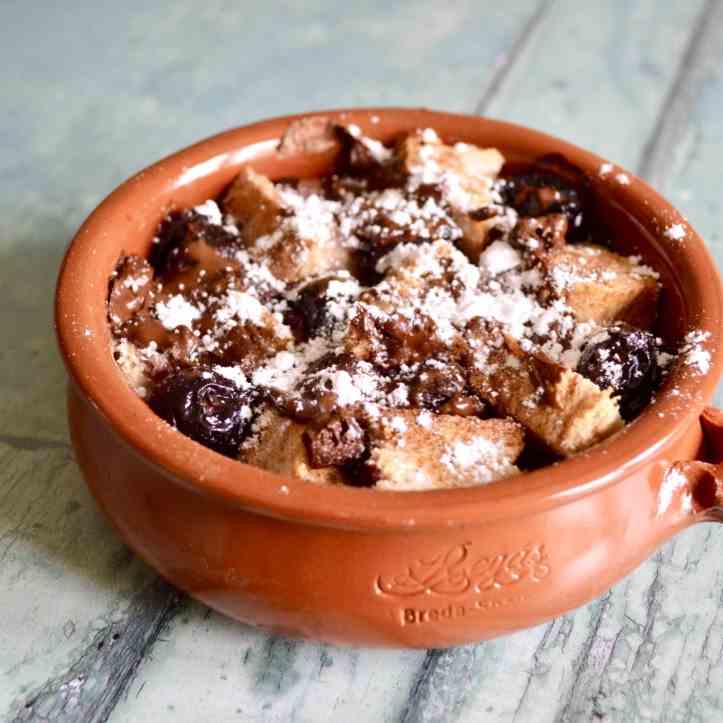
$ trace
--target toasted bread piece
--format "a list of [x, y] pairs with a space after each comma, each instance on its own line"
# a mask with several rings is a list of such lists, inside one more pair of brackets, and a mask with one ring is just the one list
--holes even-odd
[[482, 149], [466, 143], [457, 143], [452, 146], [442, 143], [436, 135], [427, 131], [409, 135], [399, 144], [398, 153], [404, 170], [408, 175], [418, 177], [424, 182], [441, 183], [445, 197], [453, 209], [453, 218], [465, 234], [459, 245], [474, 261], [485, 246], [489, 230], [500, 223], [498, 219], [473, 220], [468, 212], [490, 204], [493, 200], [492, 185], [504, 163], [504, 156], [495, 148]]
[[122, 338], [114, 341], [112, 348], [113, 355], [119, 368], [123, 374], [129, 386], [142, 398], [147, 397], [151, 374], [167, 367], [168, 362], [164, 356], [153, 347], [149, 346], [144, 349], [139, 349], [132, 341]]
[[508, 477], [520, 472], [514, 463], [524, 447], [524, 432], [521, 426], [512, 420], [495, 419], [481, 420], [475, 417], [436, 415], [415, 410], [384, 412], [370, 431], [371, 453], [368, 464], [373, 468], [378, 479], [376, 485], [378, 489], [404, 491], [438, 489], [479, 485]]
[[596, 385], [576, 372], [565, 368], [540, 353], [530, 354], [523, 352], [514, 340], [506, 338], [501, 345], [488, 348], [484, 359], [480, 360], [470, 375], [470, 384], [484, 400], [489, 402], [502, 414], [511, 416], [522, 424], [545, 446], [561, 456], [570, 456], [585, 449], [609, 436], [623, 427], [618, 405], [609, 390], [602, 390]]
[[402, 162], [404, 171], [411, 176], [419, 176], [423, 182], [442, 182], [446, 184], [445, 192], [451, 205], [465, 211], [475, 209], [490, 203], [492, 184], [504, 164], [504, 158], [498, 150], [493, 148], [483, 149], [466, 143], [457, 143], [452, 146], [442, 143], [434, 132], [424, 131], [408, 135], [399, 145], [398, 154]]
[[273, 245], [266, 249], [254, 249], [252, 253], [259, 262], [264, 261], [273, 275], [286, 283], [293, 284], [309, 277], [320, 276], [334, 271], [349, 270], [352, 259], [352, 252], [343, 246], [339, 237], [333, 232], [328, 235], [320, 234], [316, 236], [302, 236], [295, 232], [287, 230], [274, 240]]
[[287, 211], [278, 191], [272, 182], [264, 175], [258, 173], [249, 167], [244, 167], [239, 173], [223, 199], [223, 208], [238, 221], [242, 237], [247, 244], [253, 243], [257, 238], [271, 234], [279, 227], [281, 220]]
[[639, 328], [650, 330], [656, 318], [659, 293], [659, 285], [656, 274], [647, 267], [641, 265], [633, 258], [625, 257], [599, 246], [588, 244], [564, 245], [552, 250], [548, 259], [548, 267], [555, 287], [580, 321], [592, 321], [603, 324], [615, 321], [624, 321]]
[[334, 132], [334, 124], [329, 118], [322, 116], [312, 116], [298, 119], [290, 123], [283, 135], [278, 146], [278, 153], [283, 156], [320, 153], [339, 148], [339, 142]]
[[240, 172], [224, 198], [224, 208], [238, 220], [243, 239], [252, 257], [265, 265], [277, 279], [289, 283], [294, 283], [306, 277], [349, 268], [352, 252], [343, 246], [336, 222], [324, 206], [324, 202], [317, 195], [288, 191], [286, 198], [268, 178], [247, 167]]
[[290, 476], [318, 484], [334, 484], [343, 482], [342, 475], [336, 467], [328, 467], [316, 469], [311, 467], [306, 446], [303, 438], [306, 426], [281, 415], [274, 410], [270, 409], [263, 412], [255, 424], [255, 434], [243, 444], [239, 457], [240, 461], [278, 474]]
[[490, 230], [500, 225], [500, 218], [496, 217], [483, 220], [474, 220], [468, 213], [454, 209], [452, 215], [454, 220], [462, 231], [463, 235], [458, 244], [461, 250], [475, 263], [477, 263], [482, 252], [488, 244], [488, 237]]
[[467, 287], [475, 287], [479, 281], [479, 269], [467, 259], [463, 253], [448, 241], [439, 240], [420, 244], [402, 244], [380, 259], [376, 267], [377, 271], [384, 274], [384, 279], [367, 293], [362, 295], [362, 300], [369, 301], [386, 311], [392, 311], [401, 308], [406, 304], [418, 302], [433, 288], [449, 291], [452, 284], [462, 282]]

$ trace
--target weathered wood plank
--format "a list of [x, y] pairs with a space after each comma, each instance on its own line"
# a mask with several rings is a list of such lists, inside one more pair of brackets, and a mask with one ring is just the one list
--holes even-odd
[[[646, 137], [662, 137], [643, 169], [686, 209], [721, 259], [721, 168], [720, 7], [700, 27], [699, 44], [684, 50], [704, 3], [626, 3], [518, 2], [498, 4], [375, 3], [352, 9], [342, 3], [270, 3], [239, 8], [221, 2], [150, 4], [135, 2], [90, 6], [71, 14], [53, 4], [16, 5], [0, 25], [0, 77], [8, 95], [17, 98], [2, 134], [0, 221], [0, 279], [5, 296], [0, 321], [10, 342], [0, 359], [1, 430], [9, 461], [3, 464], [0, 516], [0, 607], [12, 614], [0, 624], [0, 710], [33, 717], [46, 710], [106, 718], [120, 694], [112, 720], [195, 720], [200, 709], [216, 720], [575, 720], [598, 716], [618, 720], [680, 720], [715, 720], [723, 715], [721, 590], [723, 551], [716, 529], [690, 531], [601, 600], [550, 625], [478, 646], [426, 654], [341, 650], [273, 638], [234, 624], [194, 604], [172, 620], [174, 593], [153, 585], [151, 572], [132, 559], [100, 520], [66, 455], [61, 373], [48, 332], [50, 285], [64, 240], [102, 193], [149, 159], [222, 127], [271, 114], [340, 104], [394, 102], [462, 109], [474, 107], [563, 135], [632, 167], [641, 165]], [[96, 648], [122, 626], [129, 653], [113, 657]], [[169, 638], [136, 666], [166, 621]], [[120, 671], [108, 690], [102, 687], [115, 660]], [[32, 40], [51, 27], [43, 54]], [[81, 696], [75, 709], [66, 704], [76, 688]]]
[[54, 720], [63, 720], [60, 712], [72, 688], [75, 708], [66, 710], [68, 720], [77, 720], [77, 711], [98, 712], [123, 689], [122, 682], [134, 668], [144, 647], [138, 643], [153, 638], [153, 624], [176, 594], [167, 587], [154, 586], [155, 575], [132, 555], [110, 532], [96, 511], [77, 472], [66, 443], [22, 439], [12, 447], [0, 444], [0, 467], [3, 471], [3, 483], [0, 489], [0, 608], [3, 614], [0, 629], [0, 719], [40, 720], [40, 711], [54, 709]]
[[106, 721], [136, 670], [167, 625], [176, 614], [181, 603], [181, 596], [165, 582], [157, 579], [133, 596], [128, 606], [119, 617], [95, 632], [86, 646], [81, 650], [68, 669], [44, 682], [41, 686], [30, 690], [11, 705], [7, 719], [19, 723], [40, 723], [46, 721], [81, 721], [93, 723]]
[[[382, 723], [396, 721], [420, 659], [420, 653], [338, 648], [268, 636], [260, 631], [237, 624], [194, 603], [171, 624], [167, 642], [154, 648], [152, 659], [144, 661], [124, 700], [120, 701], [111, 718], [114, 723], [144, 720], [193, 720], [200, 709], [210, 721], [240, 720], [256, 723], [271, 721], [301, 722], [367, 720]], [[168, 680], [196, 681], [184, 686], [170, 686]]]
[[540, 26], [523, 49], [496, 96], [485, 104], [484, 113], [529, 125], [563, 137], [629, 167], [636, 167], [675, 78], [694, 25], [704, 5], [702, 0], [690, 3], [661, 3], [650, 0], [636, 2], [580, 3], [573, 0], [560, 0], [554, 2]]

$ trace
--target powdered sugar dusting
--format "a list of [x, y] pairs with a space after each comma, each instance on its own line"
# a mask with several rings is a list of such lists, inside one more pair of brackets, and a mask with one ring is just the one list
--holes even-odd
[[[668, 471], [664, 477], [659, 490], [657, 515], [662, 516], [669, 508], [673, 500], [674, 496], [678, 491], [687, 487], [688, 483], [688, 478], [677, 467], [673, 466]], [[681, 503], [683, 512], [689, 512], [692, 508], [692, 494], [688, 491], [682, 496]]]
[[503, 449], [487, 438], [479, 436], [469, 441], [457, 441], [448, 446], [440, 458], [440, 463], [448, 468], [455, 476], [473, 478], [476, 483], [482, 483], [514, 474], [518, 471], [505, 454]]
[[677, 223], [679, 224], [674, 224], [665, 229], [664, 235], [671, 240], [678, 241], [683, 240], [686, 236], [686, 232], [685, 228], [683, 224]]
[[166, 302], [159, 302], [155, 307], [155, 311], [159, 320], [166, 329], [171, 330], [175, 329], [180, 326], [192, 327], [194, 321], [198, 320], [201, 316], [201, 311], [179, 294], [171, 297]]
[[710, 337], [710, 333], [699, 330], [693, 330], [686, 335], [681, 351], [685, 365], [701, 375], [707, 374], [710, 369], [711, 359], [711, 353], [703, 347]]

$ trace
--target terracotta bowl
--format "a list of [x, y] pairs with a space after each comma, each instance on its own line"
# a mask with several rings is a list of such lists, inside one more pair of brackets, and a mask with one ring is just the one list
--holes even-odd
[[[159, 162], [125, 182], [103, 202], [78, 231], [64, 259], [57, 288], [56, 324], [61, 352], [70, 376], [68, 403], [71, 434], [80, 467], [98, 503], [129, 545], [168, 580], [212, 607], [239, 620], [279, 632], [337, 643], [385, 646], [442, 647], [486, 639], [546, 621], [600, 595], [678, 531], [702, 521], [723, 521], [723, 477], [717, 465], [723, 452], [723, 415], [707, 407], [721, 372], [722, 297], [719, 276], [702, 240], [675, 209], [641, 180], [616, 168], [600, 175], [602, 159], [565, 142], [519, 126], [481, 118], [412, 109], [361, 109], [324, 113], [385, 140], [418, 127], [434, 127], [443, 138], [499, 147], [511, 161], [531, 160], [548, 153], [559, 153], [587, 173], [619, 251], [639, 254], [660, 272], [665, 287], [661, 327], [671, 340], [680, 340], [690, 328], [706, 331], [711, 368], [704, 376], [683, 365], [669, 377], [653, 404], [621, 433], [575, 458], [495, 484], [474, 488], [405, 493], [340, 487], [324, 488], [250, 467], [210, 451], [166, 425], [127, 386], [112, 357], [105, 308], [108, 279], [121, 252], [146, 254], [156, 225], [169, 208], [191, 206], [218, 194], [246, 162], [272, 177], [316, 175], [330, 166], [329, 156], [278, 157], [277, 140], [293, 118], [274, 119], [222, 133]], [[671, 239], [663, 231], [680, 222], [686, 231], [683, 239]]]

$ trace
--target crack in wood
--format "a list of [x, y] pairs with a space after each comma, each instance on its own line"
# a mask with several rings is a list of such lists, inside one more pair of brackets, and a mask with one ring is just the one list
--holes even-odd
[[660, 578], [662, 565], [664, 561], [663, 553], [659, 553], [654, 556], [655, 570], [653, 579], [645, 595], [645, 621], [640, 632], [641, 637], [641, 641], [636, 651], [631, 668], [631, 672], [641, 665], [641, 661], [645, 660], [644, 664], [648, 664], [651, 657], [650, 650], [655, 645], [652, 634], [657, 612], [659, 608], [658, 595], [663, 590], [663, 585]]
[[533, 679], [538, 673], [538, 669], [541, 655], [544, 650], [551, 635], [552, 631], [556, 623], [555, 619], [547, 625], [542, 638], [533, 652], [532, 659], [532, 663], [527, 673], [527, 678], [525, 686], [519, 699], [512, 718], [513, 723], [517, 721], [532, 684]]
[[440, 720], [443, 710], [445, 718], [452, 720], [453, 711], [459, 710], [464, 701], [471, 668], [475, 658], [478, 646], [466, 646], [452, 649], [430, 649], [423, 660], [405, 705], [399, 717], [400, 723], [421, 723], [432, 720]]
[[409, 696], [399, 718], [400, 723], [411, 723], [414, 719], [415, 711], [419, 706], [419, 702], [423, 689], [433, 675], [437, 662], [443, 651], [439, 649], [429, 649], [425, 655], [414, 682], [411, 688]]
[[259, 662], [259, 666], [256, 676], [256, 689], [266, 693], [276, 695], [285, 693], [296, 685], [300, 679], [300, 674], [295, 670], [294, 665], [299, 653], [299, 645], [296, 641], [280, 636], [271, 636], [264, 642], [264, 653]]
[[478, 115], [483, 114], [497, 94], [517, 61], [539, 27], [552, 4], [552, 0], [541, 0], [515, 40], [512, 44], [508, 52], [504, 54], [492, 74], [485, 90], [475, 107], [473, 112]]
[[55, 449], [62, 449], [70, 453], [72, 449], [68, 441], [63, 440], [47, 439], [10, 435], [0, 435], [0, 443], [19, 451], [33, 451]]
[[105, 723], [118, 701], [130, 685], [142, 660], [147, 656], [158, 637], [179, 611], [182, 599], [180, 594], [166, 582], [158, 579], [133, 597], [121, 620], [110, 623], [93, 635], [90, 641], [77, 658], [64, 672], [50, 679], [13, 703], [4, 719], [16, 723], [38, 723], [50, 720], [59, 723], [83, 720], [87, 723]]
[[599, 646], [598, 639], [598, 633], [606, 613], [610, 606], [612, 592], [608, 592], [598, 603], [593, 620], [593, 627], [584, 644], [581, 652], [573, 666], [572, 682], [566, 699], [555, 718], [555, 723], [565, 723], [573, 719], [569, 718], [570, 710], [574, 701], [577, 697], [578, 689], [592, 653]]
[[692, 102], [691, 81], [694, 69], [700, 65], [704, 44], [703, 39], [721, 25], [721, 21], [712, 22], [712, 18], [721, 8], [719, 0], [707, 0], [698, 17], [689, 38], [682, 58], [673, 81], [661, 107], [652, 132], [643, 148], [637, 167], [638, 175], [645, 178], [653, 185], [660, 186], [668, 172], [673, 154], [671, 152], [676, 140], [688, 124], [688, 114]]

